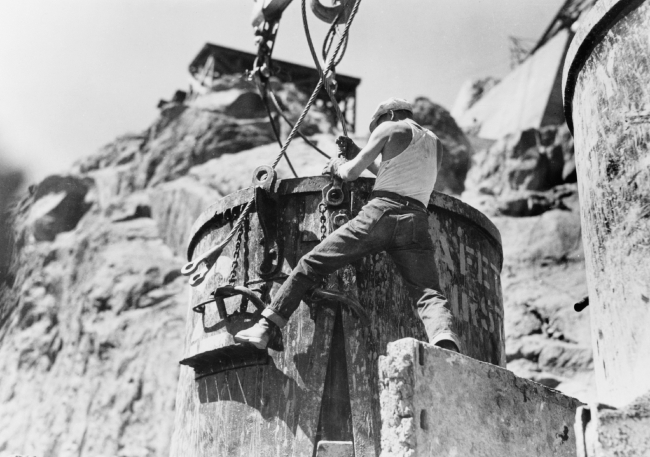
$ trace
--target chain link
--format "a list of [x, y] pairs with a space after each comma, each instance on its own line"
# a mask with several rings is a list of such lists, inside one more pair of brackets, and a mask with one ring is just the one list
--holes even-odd
[[[328, 229], [327, 224], [327, 219], [326, 215], [327, 211], [327, 205], [323, 202], [319, 203], [320, 223], [320, 234], [321, 232], [320, 240], [321, 243], [327, 236]], [[321, 287], [326, 288], [328, 282], [328, 278], [324, 277], [321, 282]]]
[[327, 205], [323, 202], [322, 201], [319, 205], [320, 219], [320, 235], [321, 233], [320, 241], [322, 242], [327, 236], [327, 219], [326, 215], [327, 209]]
[[[234, 286], [236, 279], [236, 269], [238, 268], [239, 262], [238, 263], [241, 248], [242, 240], [245, 230], [246, 222], [240, 226], [236, 242], [231, 270], [228, 279], [228, 284]], [[248, 217], [246, 217], [247, 222]]]

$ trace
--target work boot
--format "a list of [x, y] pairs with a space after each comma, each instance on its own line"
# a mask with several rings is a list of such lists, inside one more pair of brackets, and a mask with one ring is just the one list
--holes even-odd
[[237, 333], [234, 337], [235, 341], [239, 343], [249, 343], [260, 349], [266, 349], [270, 341], [279, 328], [276, 324], [263, 317], [261, 317], [258, 322], [251, 327]]

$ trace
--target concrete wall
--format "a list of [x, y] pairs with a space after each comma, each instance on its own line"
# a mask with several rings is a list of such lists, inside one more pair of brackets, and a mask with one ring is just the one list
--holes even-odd
[[[562, 113], [553, 107], [559, 102], [560, 94], [553, 90], [560, 85], [559, 72], [569, 38], [568, 31], [562, 31], [510, 73], [484, 96], [456, 119], [461, 128], [474, 130], [478, 137], [498, 140], [507, 134], [532, 128], [538, 129], [545, 125], [561, 124], [564, 119]], [[552, 99], [553, 94], [557, 96], [557, 100]]]
[[382, 419], [382, 457], [396, 456], [480, 456], [484, 457], [523, 456], [575, 456], [576, 444], [573, 425], [576, 408], [580, 405], [578, 401], [536, 383], [515, 376], [508, 370], [489, 364], [412, 339], [403, 339], [388, 345], [387, 356], [380, 358], [380, 375]]

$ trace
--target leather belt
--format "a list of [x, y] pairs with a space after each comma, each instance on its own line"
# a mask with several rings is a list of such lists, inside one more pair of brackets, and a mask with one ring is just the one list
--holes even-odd
[[416, 207], [423, 210], [427, 211], [427, 207], [420, 201], [410, 197], [403, 196], [393, 192], [377, 190], [372, 192], [370, 198], [387, 198], [391, 200], [395, 201], [408, 207]]

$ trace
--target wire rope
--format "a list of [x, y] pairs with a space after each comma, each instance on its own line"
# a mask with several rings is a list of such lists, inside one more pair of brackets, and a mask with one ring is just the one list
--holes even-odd
[[[280, 115], [287, 123], [293, 129], [293, 124], [284, 112], [277, 99], [277, 95], [273, 91], [272, 89], [268, 89], [269, 91], [269, 97], [273, 103], [276, 110]], [[330, 160], [332, 157], [320, 149], [317, 145], [308, 139], [305, 135], [298, 131], [298, 135], [310, 146], [319, 153]]]
[[[303, 26], [311, 55], [315, 65], [320, 75], [320, 82], [321, 88], [324, 82], [326, 91], [335, 110], [337, 118], [341, 124], [344, 135], [348, 137], [347, 125], [340, 110], [339, 104], [330, 87], [329, 83], [325, 83], [327, 75], [336, 64], [336, 58], [343, 44], [347, 39], [351, 22], [354, 18], [360, 4], [360, 0], [357, 0], [346, 23], [342, 36], [337, 45], [333, 54], [328, 58], [325, 70], [323, 70], [315, 50], [309, 28], [306, 10], [306, 0], [301, 0], [302, 12]], [[334, 22], [338, 19], [338, 15]], [[318, 88], [317, 94], [320, 88]]]
[[[281, 140], [279, 131], [273, 118], [271, 110], [268, 103], [268, 91], [266, 87], [267, 85], [266, 83], [262, 84], [258, 84], [258, 90], [262, 99], [263, 103], [269, 119], [274, 135], [279, 146], [282, 148], [283, 144]], [[285, 152], [284, 156], [291, 171], [297, 179], [298, 175], [289, 158]]]

